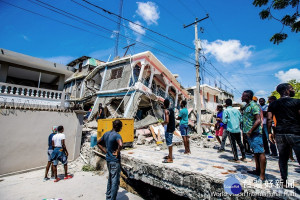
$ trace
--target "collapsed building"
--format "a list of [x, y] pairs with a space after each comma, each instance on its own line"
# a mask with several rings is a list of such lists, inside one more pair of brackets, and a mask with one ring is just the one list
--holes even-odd
[[95, 62], [91, 62], [91, 58], [87, 57], [82, 57], [71, 62], [69, 65], [75, 68], [75, 73], [65, 83], [65, 93], [67, 94], [69, 102], [81, 104], [85, 107], [93, 105], [92, 110], [89, 115], [88, 120], [92, 120], [97, 113], [100, 102], [104, 109], [104, 113], [107, 118], [114, 118], [118, 117], [131, 118], [135, 118], [137, 122], [144, 120], [143, 123], [136, 123], [142, 126], [150, 123], [149, 120], [155, 122], [162, 117], [163, 111], [161, 107], [164, 99], [168, 98], [173, 108], [179, 108], [179, 102], [184, 99], [189, 99], [189, 94], [180, 84], [172, 73], [150, 52], [146, 51], [138, 54], [128, 56], [106, 63], [99, 61]]

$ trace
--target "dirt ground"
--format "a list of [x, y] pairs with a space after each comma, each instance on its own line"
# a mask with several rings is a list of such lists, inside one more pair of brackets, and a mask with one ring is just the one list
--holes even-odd
[[[105, 199], [106, 186], [107, 182], [107, 175], [97, 175], [93, 172], [82, 172], [84, 171], [75, 172], [73, 178], [68, 180], [62, 180], [56, 183], [53, 182], [53, 180], [43, 181], [44, 170], [38, 170], [36, 171], [30, 172], [6, 177], [0, 178], [0, 199], [7, 200], [22, 200], [45, 199], [53, 199], [53, 198], [66, 200], [83, 199], [81, 200], [94, 199]], [[142, 198], [131, 193], [121, 188], [120, 187], [117, 199], [120, 200], [138, 200], [142, 199]], [[59, 174], [63, 177], [62, 173]]]

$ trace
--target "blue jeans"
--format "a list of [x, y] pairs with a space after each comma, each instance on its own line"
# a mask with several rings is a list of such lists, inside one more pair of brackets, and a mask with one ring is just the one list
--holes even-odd
[[281, 178], [285, 181], [287, 180], [288, 172], [288, 164], [290, 149], [292, 148], [294, 151], [296, 155], [299, 164], [300, 166], [300, 137], [299, 135], [289, 134], [276, 134], [276, 141], [279, 153], [279, 165], [281, 176]]
[[107, 185], [106, 200], [115, 200], [117, 196], [118, 191], [120, 182], [120, 175], [121, 167], [119, 162], [107, 162], [107, 165], [109, 173], [108, 181]]
[[270, 143], [270, 147], [272, 155], [277, 156], [278, 154], [277, 155], [277, 150], [276, 145], [272, 143], [269, 139], [269, 135], [268, 133], [267, 126], [265, 123], [263, 126], [262, 132], [263, 130], [263, 140], [265, 152], [267, 154], [271, 153], [270, 152], [268, 143], [269, 145]]

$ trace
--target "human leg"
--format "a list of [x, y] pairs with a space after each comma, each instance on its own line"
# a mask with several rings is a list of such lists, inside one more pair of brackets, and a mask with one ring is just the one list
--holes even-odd
[[106, 195], [106, 199], [109, 200], [111, 199], [111, 192], [112, 182], [111, 178], [112, 180], [111, 176], [112, 178], [111, 171], [111, 167], [110, 162], [107, 162], [108, 173], [109, 173], [108, 177], [107, 188]]
[[227, 140], [228, 135], [228, 131], [225, 129], [224, 128], [223, 132], [221, 146], [219, 150], [225, 150], [226, 138]]
[[228, 133], [230, 141], [232, 149], [233, 157], [234, 155], [234, 160], [236, 160], [237, 162], [238, 158], [238, 157], [236, 145], [236, 141], [235, 134], [229, 132], [229, 135]]
[[269, 143], [269, 139], [267, 138], [269, 138], [268, 134], [267, 125], [265, 124], [263, 125], [262, 134], [263, 144], [265, 152], [265, 154], [270, 154], [269, 144], [267, 143]]
[[44, 176], [45, 179], [48, 178], [48, 172], [51, 165], [51, 161], [48, 161], [45, 172], [45, 178]]
[[110, 170], [111, 176], [111, 198], [109, 199], [114, 200], [115, 200], [117, 196], [118, 191], [120, 182], [120, 175], [121, 167], [119, 162], [112, 162], [110, 163], [111, 167], [111, 172]]
[[266, 158], [265, 153], [261, 153], [260, 155], [259, 153], [259, 157], [260, 173], [260, 178], [261, 180], [265, 180], [265, 176], [266, 162]]
[[180, 125], [180, 131], [182, 136], [185, 149], [185, 153], [184, 151], [185, 154], [189, 153], [188, 145], [187, 130], [185, 127], [187, 125]]
[[292, 151], [293, 149], [296, 155], [297, 160], [300, 166], [300, 136], [296, 135], [290, 135], [288, 139], [290, 144], [291, 144], [292, 148]]
[[[168, 159], [167, 158], [166, 162], [173, 162], [172, 149], [172, 145], [173, 133], [171, 133], [165, 132], [166, 142], [166, 143], [168, 147], [169, 152]], [[163, 162], [165, 162], [164, 160]]]
[[241, 141], [241, 134], [239, 133], [234, 133], [236, 134], [236, 138], [235, 136], [238, 145], [240, 149], [242, 155], [242, 159], [245, 159], [246, 158], [245, 153], [245, 148]]
[[279, 153], [279, 166], [282, 180], [285, 181], [287, 180], [288, 172], [288, 163], [290, 148], [290, 146], [287, 141], [285, 135], [276, 135], [276, 141]]

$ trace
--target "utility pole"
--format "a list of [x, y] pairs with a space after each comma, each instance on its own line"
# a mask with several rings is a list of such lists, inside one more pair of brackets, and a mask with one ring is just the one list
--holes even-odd
[[202, 21], [210, 17], [207, 15], [208, 16], [199, 20], [196, 17], [195, 22], [188, 25], [184, 25], [184, 28], [186, 28], [190, 26], [195, 24], [195, 55], [196, 65], [195, 63], [196, 71], [196, 96], [197, 114], [197, 132], [198, 134], [202, 134], [201, 123], [201, 109], [200, 90], [200, 81], [201, 79], [199, 74], [200, 74], [199, 56], [199, 52], [201, 49], [199, 45], [200, 41], [199, 39], [198, 41], [198, 30], [197, 26], [198, 22]]

